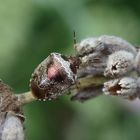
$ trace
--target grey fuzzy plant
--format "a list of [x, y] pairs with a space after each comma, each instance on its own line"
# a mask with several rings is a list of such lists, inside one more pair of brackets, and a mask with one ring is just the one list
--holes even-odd
[[138, 49], [128, 42], [119, 37], [113, 36], [103, 35], [99, 37], [92, 37], [84, 39], [80, 42], [74, 44], [74, 48], [76, 51], [76, 56], [66, 56], [59, 53], [52, 53], [44, 60], [37, 66], [32, 75], [29, 83], [30, 91], [24, 93], [18, 94], [13, 93], [11, 88], [1, 80], [0, 83], [0, 140], [24, 140], [25, 138], [23, 126], [24, 125], [25, 117], [22, 108], [22, 106], [34, 101], [38, 100], [42, 101], [55, 100], [60, 96], [66, 93], [70, 92], [72, 102], [73, 101], [78, 101], [83, 102], [90, 99], [94, 98], [104, 93], [105, 95], [118, 96], [129, 100], [133, 100], [140, 97], [139, 90], [140, 92], [140, 52]]

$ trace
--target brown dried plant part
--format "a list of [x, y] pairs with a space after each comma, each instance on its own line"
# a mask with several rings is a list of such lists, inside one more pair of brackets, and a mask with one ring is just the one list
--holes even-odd
[[1, 81], [0, 82], [0, 140], [24, 140], [24, 136], [23, 125], [24, 119], [23, 112], [21, 108], [21, 104], [18, 100], [18, 99], [13, 93], [10, 87]]
[[10, 111], [15, 113], [16, 114], [23, 114], [22, 111], [20, 104], [20, 103], [17, 99], [17, 98], [13, 93], [11, 88], [7, 85], [1, 81], [0, 82], [0, 112], [6, 112]]
[[121, 96], [122, 97], [129, 99], [135, 99], [137, 96], [138, 88], [137, 84], [137, 80], [129, 77], [125, 77], [121, 79], [117, 79], [106, 82], [104, 84], [103, 92], [107, 95]]

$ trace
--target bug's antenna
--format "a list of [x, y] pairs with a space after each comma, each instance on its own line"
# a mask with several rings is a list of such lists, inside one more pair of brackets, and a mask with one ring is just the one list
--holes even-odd
[[73, 33], [73, 37], [74, 49], [76, 49], [76, 44], [77, 42], [76, 37], [76, 33], [74, 29]]
[[76, 38], [76, 33], [74, 29], [73, 33], [73, 37], [74, 45], [77, 43]]

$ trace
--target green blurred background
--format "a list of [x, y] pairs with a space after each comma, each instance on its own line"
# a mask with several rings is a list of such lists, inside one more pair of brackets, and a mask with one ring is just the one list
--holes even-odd
[[[0, 7], [0, 78], [11, 86], [16, 93], [24, 92], [29, 90], [29, 82], [30, 76], [36, 66], [51, 52], [58, 52], [69, 55], [74, 54], [73, 45], [73, 30], [76, 31], [78, 41], [89, 36], [98, 36], [103, 34], [116, 35], [124, 38], [135, 45], [140, 44], [140, 1], [124, 0], [76, 0], [31, 0], [1, 0]], [[139, 101], [131, 103], [117, 98], [102, 96], [96, 98], [85, 103], [71, 102], [69, 96], [65, 96], [53, 102], [34, 102], [25, 106], [24, 109], [26, 117], [25, 128], [27, 140], [140, 140], [140, 105]]]

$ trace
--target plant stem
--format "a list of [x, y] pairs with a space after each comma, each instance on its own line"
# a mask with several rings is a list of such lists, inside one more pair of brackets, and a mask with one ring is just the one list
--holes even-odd
[[25, 105], [26, 104], [37, 100], [33, 95], [31, 91], [29, 91], [24, 93], [18, 94], [16, 94], [17, 97], [19, 102], [20, 102], [21, 105]]
[[[79, 85], [78, 83], [78, 88], [83, 89], [81, 88], [89, 87], [89, 85], [94, 85], [92, 84], [97, 85], [102, 85], [106, 80], [107, 82], [107, 78], [103, 76], [86, 76], [88, 77], [80, 78], [78, 81]], [[72, 89], [77, 88], [77, 87], [76, 83], [75, 85], [70, 88]]]

